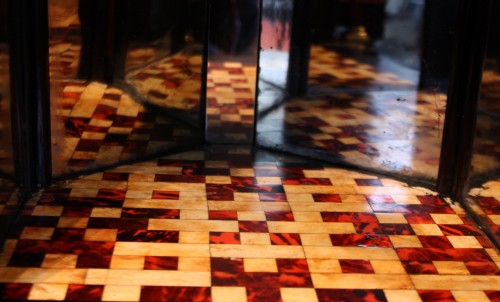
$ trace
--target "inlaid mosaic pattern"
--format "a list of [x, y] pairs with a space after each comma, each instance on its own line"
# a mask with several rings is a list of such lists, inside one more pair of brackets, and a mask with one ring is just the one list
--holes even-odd
[[55, 114], [52, 125], [53, 151], [54, 170], [56, 174], [70, 172], [94, 166], [102, 166], [112, 164], [118, 161], [132, 158], [159, 151], [197, 142], [199, 133], [194, 129], [170, 118], [158, 111], [144, 106], [119, 89], [95, 82], [88, 83], [72, 81], [73, 82], [54, 82], [52, 86], [53, 92], [59, 89], [61, 94], [57, 96], [55, 107]]
[[469, 201], [472, 209], [481, 220], [483, 224], [486, 224], [490, 228], [491, 232], [495, 234], [498, 241], [500, 241], [500, 179], [496, 179], [483, 184], [481, 188], [474, 188], [469, 193], [471, 199]]
[[44, 191], [26, 205], [15, 231], [10, 236], [0, 257], [1, 297], [10, 300], [147, 301], [450, 301], [498, 301], [500, 284], [500, 256], [459, 205], [447, 202], [428, 189], [410, 187], [392, 180], [250, 150], [221, 148], [186, 153], [118, 168], [58, 184]]
[[323, 152], [326, 157], [337, 159], [365, 167], [426, 178], [436, 177], [438, 168], [446, 102], [446, 95], [435, 93], [417, 93], [410, 91], [388, 91], [390, 92], [342, 93], [334, 93], [327, 95], [291, 99], [282, 106], [259, 120], [259, 141], [264, 145], [282, 145], [286, 148], [301, 148]]
[[255, 94], [256, 82], [256, 68], [252, 65], [247, 65], [237, 62], [211, 62], [207, 78], [207, 123], [209, 128], [208, 139], [213, 142], [220, 142], [247, 143], [252, 142], [253, 136]]

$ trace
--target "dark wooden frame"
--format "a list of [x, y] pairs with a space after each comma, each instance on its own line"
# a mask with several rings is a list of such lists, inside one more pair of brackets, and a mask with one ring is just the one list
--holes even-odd
[[22, 192], [30, 192], [38, 188], [46, 186], [50, 183], [52, 175], [50, 112], [50, 103], [48, 57], [48, 30], [47, 23], [48, 9], [47, 0], [10, 0], [9, 5], [10, 54], [11, 85], [12, 103], [13, 143], [16, 181]]
[[454, 50], [452, 62], [452, 69], [448, 92], [448, 97], [440, 161], [437, 189], [440, 194], [448, 195], [456, 200], [463, 200], [469, 185], [470, 171], [476, 127], [477, 110], [482, 77], [482, 73], [486, 50], [492, 4], [492, 0], [460, 0], [459, 5], [459, 14], [456, 28]]

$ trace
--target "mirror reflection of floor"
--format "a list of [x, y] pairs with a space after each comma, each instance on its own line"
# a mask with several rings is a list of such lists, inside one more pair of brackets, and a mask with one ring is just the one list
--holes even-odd
[[110, 165], [122, 160], [132, 159], [159, 151], [188, 145], [199, 140], [199, 131], [188, 125], [179, 122], [134, 100], [121, 90], [101, 83], [91, 82], [65, 81], [51, 84], [54, 91], [56, 86], [61, 90], [61, 95], [56, 96], [52, 130], [54, 173], [57, 175], [91, 167]]
[[[314, 45], [311, 49], [309, 73], [309, 91], [307, 96], [286, 99], [281, 106], [270, 111], [276, 98], [265, 93], [275, 93], [277, 86], [284, 87], [282, 82], [272, 82], [278, 73], [265, 68], [260, 86], [264, 94], [260, 99], [259, 108], [269, 108], [262, 111], [258, 123], [258, 135], [260, 144], [302, 154], [335, 161], [343, 161], [362, 167], [426, 179], [436, 178], [446, 109], [446, 90], [438, 86], [422, 91], [417, 91], [418, 72], [400, 64], [382, 53], [378, 55], [353, 53], [335, 50], [330, 46]], [[492, 134], [498, 126], [498, 119], [482, 116], [480, 111], [479, 128], [473, 164], [477, 173], [489, 171], [498, 163], [500, 152], [498, 140]], [[485, 75], [487, 85], [483, 85], [482, 99], [494, 98], [498, 89], [494, 79], [496, 74], [486, 70]], [[497, 100], [489, 100], [482, 111], [499, 112]], [[280, 57], [277, 50], [272, 56], [264, 51], [261, 57], [267, 60]], [[264, 66], [286, 66], [275, 62], [263, 61]], [[265, 89], [266, 85], [275, 85], [270, 89]]]
[[481, 225], [486, 225], [496, 237], [498, 242], [500, 242], [500, 177], [484, 184], [480, 187], [471, 189], [469, 193], [469, 198], [468, 200], [470, 209], [479, 217]]

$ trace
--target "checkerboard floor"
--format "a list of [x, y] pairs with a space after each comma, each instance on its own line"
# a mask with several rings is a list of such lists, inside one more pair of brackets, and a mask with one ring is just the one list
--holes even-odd
[[412, 187], [393, 180], [249, 149], [220, 147], [193, 151], [126, 166], [56, 184], [28, 202], [0, 257], [0, 294], [5, 300], [131, 301], [472, 301], [500, 301], [500, 256], [459, 205], [447, 202], [428, 189]]
[[470, 197], [468, 201], [471, 208], [480, 220], [482, 224], [487, 225], [493, 234], [495, 234], [497, 239], [500, 241], [500, 179], [495, 179], [484, 184], [479, 188], [474, 188], [470, 190], [469, 195]]

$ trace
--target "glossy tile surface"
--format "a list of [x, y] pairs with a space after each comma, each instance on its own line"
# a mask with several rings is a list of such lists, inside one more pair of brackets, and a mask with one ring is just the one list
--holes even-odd
[[469, 193], [468, 203], [470, 207], [475, 213], [482, 223], [488, 227], [491, 233], [495, 236], [497, 241], [500, 242], [500, 179], [495, 179], [484, 184], [479, 188], [472, 188]]
[[126, 166], [56, 184], [28, 203], [0, 258], [1, 295], [4, 299], [17, 300], [148, 301], [472, 301], [497, 301], [500, 285], [499, 254], [458, 204], [450, 204], [427, 189], [413, 187], [388, 179], [260, 151], [222, 147], [199, 151], [193, 151]]

